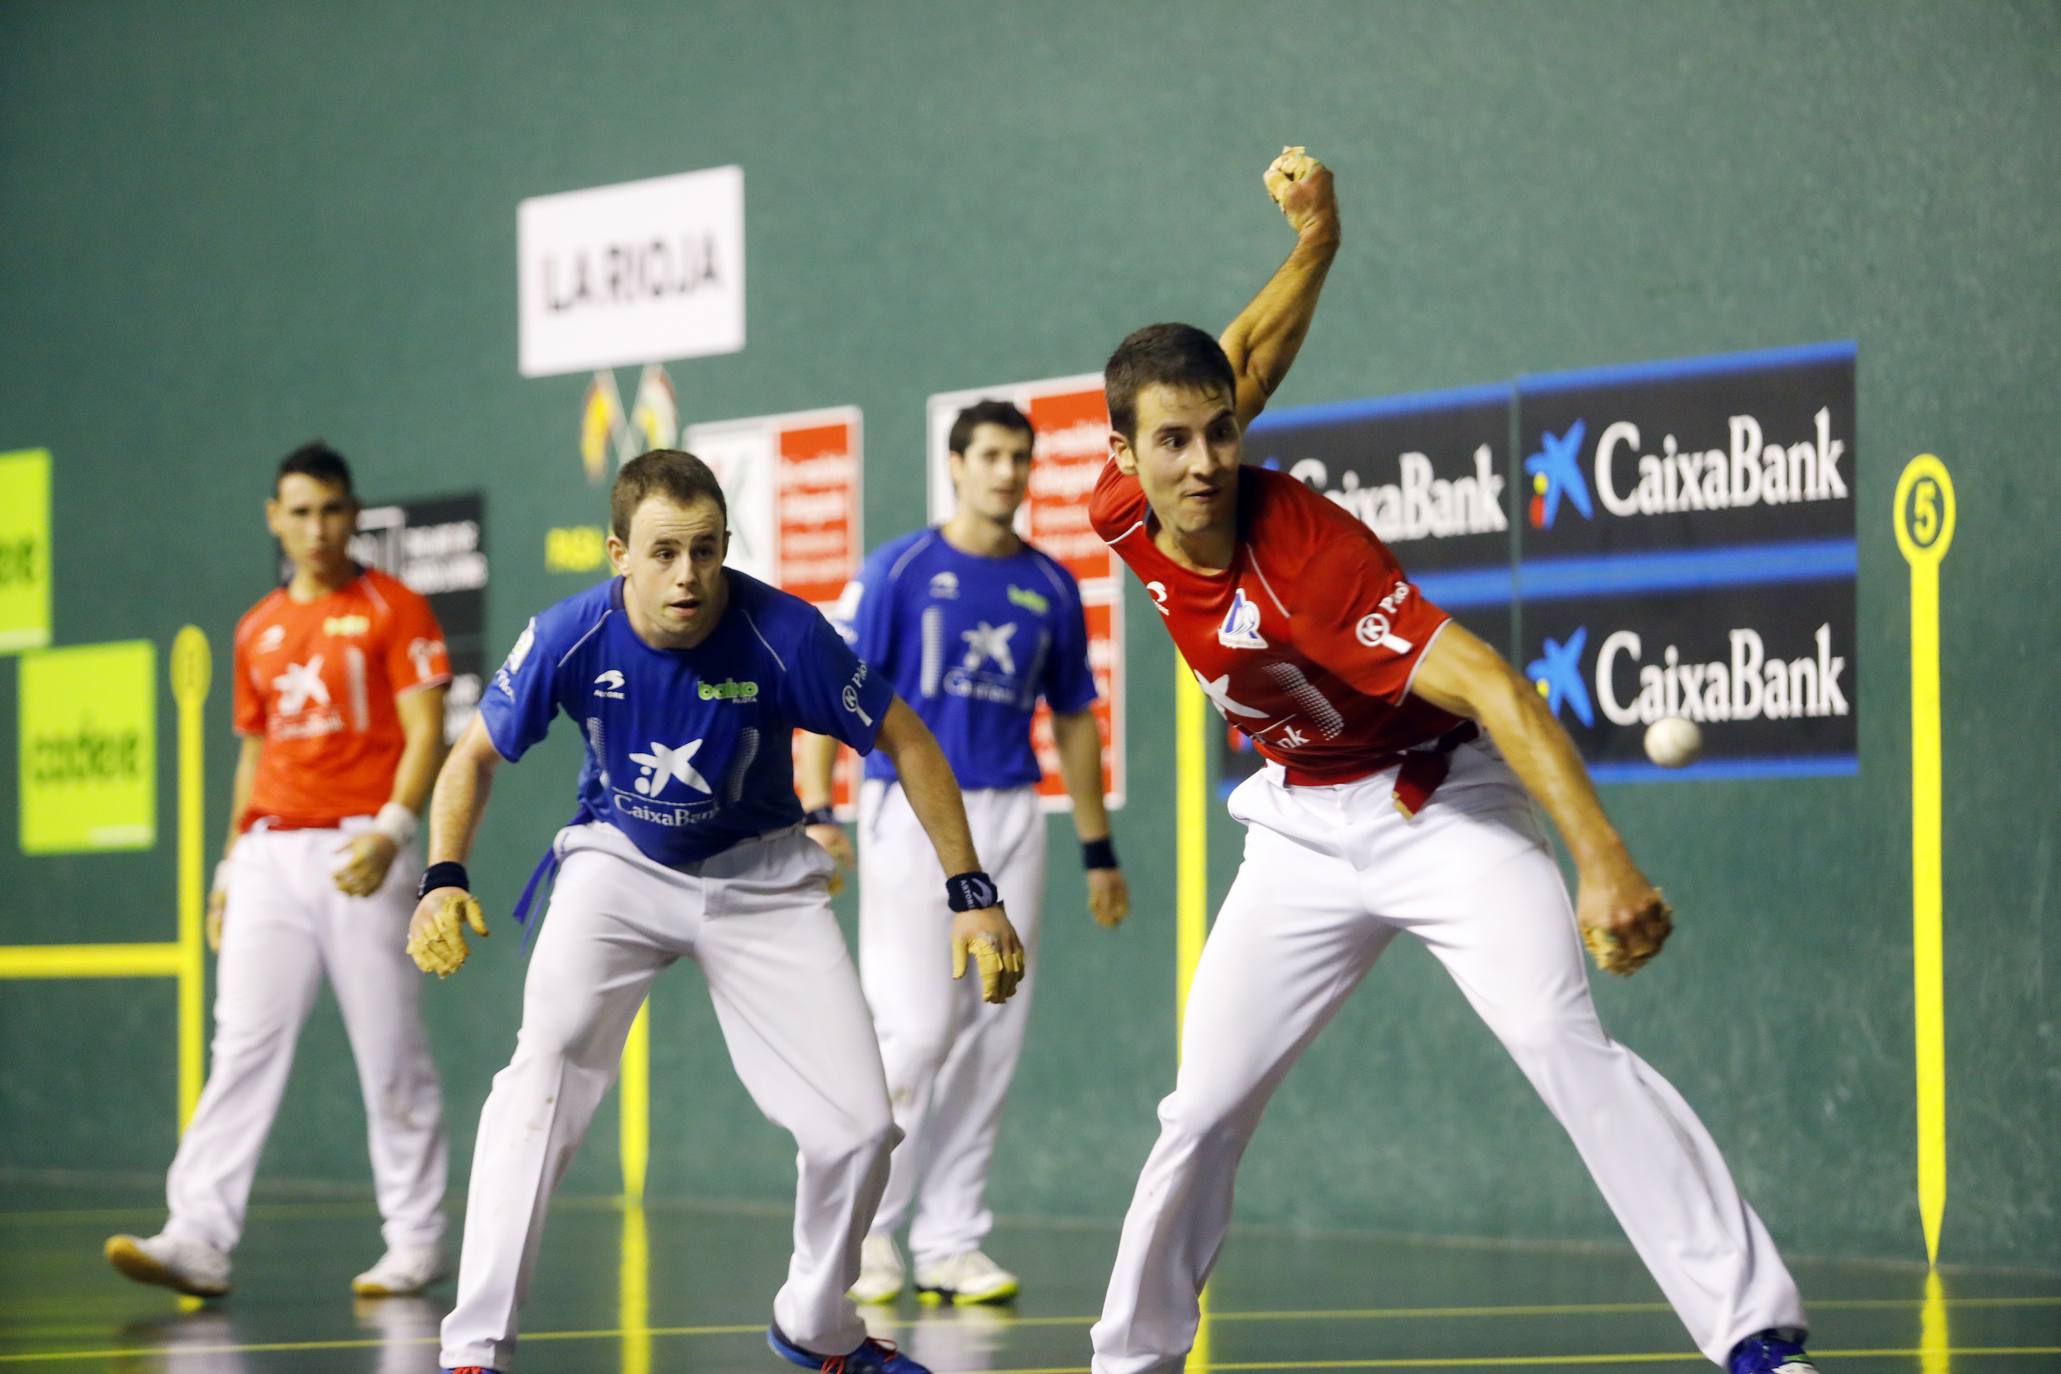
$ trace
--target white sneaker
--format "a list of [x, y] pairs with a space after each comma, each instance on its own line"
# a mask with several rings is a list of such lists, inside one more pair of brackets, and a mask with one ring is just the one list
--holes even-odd
[[360, 1297], [393, 1297], [414, 1295], [448, 1274], [445, 1252], [440, 1244], [423, 1247], [390, 1247], [376, 1264], [352, 1280], [352, 1291]]
[[227, 1254], [197, 1240], [162, 1233], [146, 1238], [124, 1235], [111, 1236], [104, 1245], [104, 1255], [118, 1271], [135, 1281], [162, 1285], [194, 1297], [218, 1297], [230, 1292], [230, 1260]]
[[937, 1262], [917, 1265], [916, 1281], [919, 1300], [926, 1305], [998, 1303], [1006, 1302], [1017, 1296], [1020, 1286], [1016, 1276], [998, 1265], [978, 1249], [960, 1253]]
[[906, 1281], [905, 1267], [892, 1237], [887, 1235], [868, 1235], [863, 1242], [859, 1277], [847, 1292], [854, 1302], [862, 1304], [881, 1304], [891, 1302], [901, 1293]]

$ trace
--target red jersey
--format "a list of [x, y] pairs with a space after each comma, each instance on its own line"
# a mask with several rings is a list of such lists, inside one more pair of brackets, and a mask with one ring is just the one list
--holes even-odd
[[386, 573], [367, 568], [344, 586], [312, 602], [297, 602], [281, 587], [262, 599], [238, 623], [234, 651], [234, 712], [237, 731], [265, 740], [252, 793], [239, 830], [262, 818], [292, 826], [332, 826], [344, 817], [374, 814], [390, 798], [394, 775], [405, 741], [395, 700], [401, 695], [448, 682], [451, 676], [442, 631], [425, 598]]
[[1394, 763], [1395, 752], [1431, 742], [1460, 724], [1459, 719], [1407, 693], [1421, 655], [1450, 618], [1418, 593], [1386, 546], [1365, 525], [1291, 476], [1249, 466], [1238, 473], [1236, 549], [1231, 567], [1215, 576], [1197, 573], [1168, 558], [1152, 541], [1156, 522], [1141, 487], [1111, 461], [1101, 474], [1089, 505], [1093, 527], [1144, 583], [1188, 666], [1225, 720], [1251, 737], [1262, 755], [1289, 768], [1293, 782], [1319, 785], [1352, 781]]

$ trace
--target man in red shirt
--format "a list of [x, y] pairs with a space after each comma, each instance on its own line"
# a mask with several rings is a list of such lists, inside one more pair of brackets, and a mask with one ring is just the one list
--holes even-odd
[[224, 1295], [256, 1165], [282, 1097], [299, 1033], [325, 975], [336, 996], [359, 1072], [386, 1253], [352, 1285], [364, 1297], [417, 1292], [444, 1272], [442, 1204], [447, 1161], [441, 1093], [420, 1014], [421, 979], [403, 949], [419, 864], [395, 862], [414, 840], [418, 816], [442, 756], [444, 698], [450, 675], [442, 632], [426, 600], [390, 575], [354, 564], [347, 549], [358, 511], [347, 464], [335, 452], [315, 442], [282, 460], [265, 516], [295, 571], [239, 621], [234, 642], [233, 707], [242, 745], [235, 774], [230, 833], [208, 908], [208, 936], [220, 955], [211, 1072], [167, 1178], [170, 1218], [158, 1236], [113, 1236], [105, 1246], [108, 1261], [129, 1277], [200, 1296]]
[[[1314, 166], [1279, 197], [1299, 241], [1285, 264], [1218, 341], [1187, 325], [1153, 325], [1126, 338], [1106, 368], [1112, 455], [1090, 503], [1094, 526], [1144, 583], [1190, 669], [1221, 714], [1251, 737], [1267, 765], [1234, 792], [1228, 808], [1249, 829], [1242, 865], [1209, 936], [1189, 993], [1176, 1089], [1160, 1105], [1161, 1134], [1139, 1180], [1094, 1341], [1094, 1374], [1179, 1370], [1195, 1338], [1199, 1296], [1227, 1230], [1235, 1169], [1275, 1087], [1399, 931], [1413, 934], [1440, 960], [1566, 1129], [1618, 1219], [1704, 1353], [1739, 1374], [1807, 1371], [1801, 1300], [1762, 1223], [1741, 1198], [1714, 1143], [1686, 1104], [1653, 1070], [1603, 1032], [1589, 994], [1578, 926], [1612, 947], [1627, 972], [1661, 950], [1670, 912], [1606, 817], [1574, 746], [1533, 688], [1492, 649], [1423, 598], [1372, 530], [1290, 476], [1240, 465], [1240, 435], [1287, 372], [1307, 330], [1340, 234], [1329, 172]], [[1544, 807], [1578, 867], [1579, 895], [1571, 908], [1537, 810]]]

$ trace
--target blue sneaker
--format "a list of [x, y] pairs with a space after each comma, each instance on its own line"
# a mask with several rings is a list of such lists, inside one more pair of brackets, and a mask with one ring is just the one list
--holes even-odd
[[1774, 1330], [1767, 1330], [1745, 1338], [1734, 1347], [1727, 1359], [1728, 1374], [1819, 1374], [1800, 1341], [1787, 1339]]
[[784, 1359], [801, 1367], [818, 1370], [823, 1374], [930, 1374], [929, 1369], [900, 1352], [894, 1342], [869, 1337], [853, 1350], [843, 1355], [822, 1355], [804, 1349], [790, 1342], [776, 1325], [768, 1325], [767, 1336], [768, 1346]]

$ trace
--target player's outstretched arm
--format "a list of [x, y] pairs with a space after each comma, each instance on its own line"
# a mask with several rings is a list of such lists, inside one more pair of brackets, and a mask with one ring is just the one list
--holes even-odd
[[1658, 954], [1671, 929], [1670, 910], [1658, 890], [1642, 874], [1605, 812], [1573, 743], [1534, 688], [1493, 649], [1457, 623], [1447, 623], [1423, 654], [1411, 684], [1411, 693], [1443, 709], [1478, 722], [1490, 734], [1514, 771], [1553, 819], [1575, 861], [1578, 875], [1577, 918], [1601, 968], [1627, 975]]
[[[927, 726], [899, 696], [895, 696], [882, 722], [877, 742], [893, 762], [904, 793], [933, 846], [954, 893], [955, 915], [950, 933], [954, 978], [962, 976], [969, 953], [979, 963], [985, 1001], [1000, 1003], [1011, 997], [1024, 972], [1026, 956], [1017, 934], [1003, 910], [1002, 900], [982, 871], [965, 814], [962, 795], [948, 763]], [[976, 890], [989, 900], [985, 906], [959, 910], [961, 896]]]
[[488, 799], [492, 777], [501, 760], [482, 719], [476, 714], [439, 771], [430, 803], [429, 869], [425, 872], [420, 900], [410, 922], [406, 949], [421, 970], [446, 977], [462, 966], [469, 952], [462, 928], [468, 926], [483, 938], [488, 932], [482, 913], [469, 892], [469, 878], [463, 867]]
[[1052, 714], [1052, 727], [1060, 763], [1061, 778], [1071, 802], [1075, 828], [1083, 846], [1090, 914], [1098, 924], [1112, 929], [1123, 921], [1129, 912], [1128, 888], [1115, 857], [1104, 793], [1100, 728], [1091, 707], [1077, 711]]
[[1258, 415], [1286, 376], [1310, 328], [1321, 290], [1340, 243], [1340, 224], [1330, 171], [1298, 149], [1288, 149], [1269, 167], [1263, 179], [1298, 237], [1293, 251], [1253, 300], [1228, 326], [1220, 340], [1236, 377], [1236, 412], [1241, 428]]

